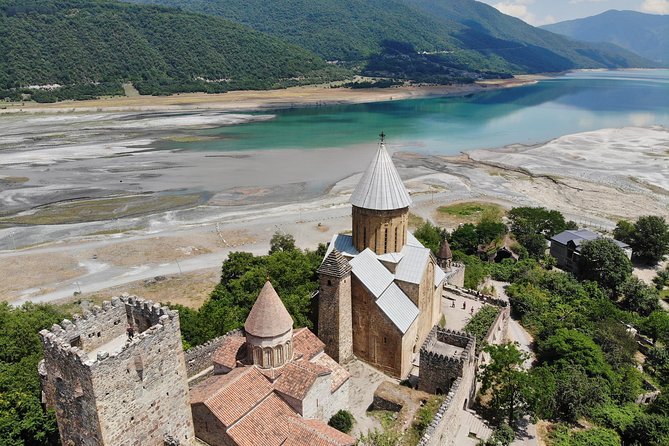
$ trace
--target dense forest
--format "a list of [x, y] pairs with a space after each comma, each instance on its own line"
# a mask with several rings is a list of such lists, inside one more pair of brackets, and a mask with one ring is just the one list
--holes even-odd
[[[660, 293], [666, 296], [669, 279], [669, 268], [659, 271], [651, 287], [632, 275], [633, 265], [621, 248], [606, 237], [587, 242], [582, 246], [578, 271], [576, 275], [554, 269], [555, 259], [547, 253], [547, 241], [557, 233], [577, 227], [559, 212], [542, 208], [519, 207], [511, 210], [506, 215], [510, 225], [502, 223], [500, 215], [484, 215], [479, 222], [463, 224], [450, 233], [427, 223], [418, 228], [415, 236], [433, 250], [438, 249], [443, 239], [448, 239], [455, 258], [466, 263], [465, 287], [482, 289], [486, 293], [500, 291], [483, 286], [487, 277], [511, 284], [504, 289], [510, 300], [512, 314], [533, 336], [536, 359], [531, 369], [521, 367], [527, 357], [513, 344], [482, 346], [491, 357], [491, 363], [480, 370], [483, 394], [477, 409], [503, 432], [524, 416], [549, 421], [545, 439], [550, 446], [590, 446], [594, 445], [665, 446], [669, 441], [669, 315], [660, 305]], [[633, 249], [633, 261], [640, 265], [654, 265], [669, 253], [669, 224], [660, 216], [642, 216], [634, 222], [620, 221], [613, 232], [616, 239], [624, 241]], [[468, 328], [472, 332], [485, 333], [492, 322], [494, 308], [489, 308], [472, 319]], [[498, 263], [487, 261], [500, 246], [510, 246], [519, 256], [519, 260], [507, 259]], [[662, 390], [659, 397], [649, 404], [638, 404], [639, 396], [654, 389]], [[495, 436], [483, 446], [509, 445]]]
[[411, 45], [421, 52], [445, 52], [450, 55], [442, 62], [448, 67], [453, 62], [473, 72], [486, 71], [514, 73], [529, 72], [553, 72], [579, 68], [627, 67], [653, 66], [653, 63], [630, 52], [614, 46], [578, 42], [531, 26], [518, 19], [505, 15], [488, 5], [471, 0], [342, 0], [335, 2], [326, 0], [250, 0], [243, 2], [232, 0], [127, 0], [136, 3], [148, 3], [179, 7], [188, 10], [221, 16], [282, 38], [311, 50], [329, 60], [350, 61], [366, 61], [371, 55], [383, 55], [383, 42], [393, 41]]
[[15, 100], [25, 87], [57, 84], [68, 88], [32, 90], [38, 100], [48, 101], [72, 97], [84, 99], [98, 95], [122, 93], [121, 83], [131, 81], [142, 94], [164, 94], [189, 91], [221, 92], [233, 89], [262, 89], [330, 80], [341, 76], [341, 71], [325, 63], [322, 59], [306, 50], [226, 20], [162, 7], [133, 5], [104, 0], [0, 0], [0, 98], [9, 96]]

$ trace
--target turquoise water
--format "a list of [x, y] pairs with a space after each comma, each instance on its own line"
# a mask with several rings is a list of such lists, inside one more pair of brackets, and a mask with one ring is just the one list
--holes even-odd
[[164, 148], [223, 151], [292, 148], [311, 149], [373, 143], [381, 131], [386, 132], [391, 147], [418, 152], [451, 154], [470, 149], [498, 147], [514, 143], [530, 144], [542, 142], [567, 134], [612, 127], [662, 125], [669, 127], [669, 70], [628, 70], [604, 72], [580, 72], [542, 81], [533, 85], [481, 93], [465, 97], [416, 99], [363, 104], [330, 106], [272, 111], [274, 120], [194, 131], [194, 135], [215, 137], [205, 142], [181, 143], [171, 142]]

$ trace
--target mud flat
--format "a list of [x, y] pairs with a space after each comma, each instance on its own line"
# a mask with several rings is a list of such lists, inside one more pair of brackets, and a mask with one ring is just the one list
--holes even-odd
[[[14, 149], [0, 150], [0, 201], [5, 228], [0, 230], [0, 276], [17, 278], [0, 291], [0, 299], [18, 303], [28, 300], [51, 301], [72, 297], [74, 292], [99, 293], [131, 283], [134, 292], [143, 282], [159, 276], [201, 279], [197, 272], [217, 268], [230, 251], [244, 250], [260, 254], [267, 251], [271, 235], [278, 230], [292, 233], [301, 247], [312, 249], [330, 239], [333, 233], [350, 229], [349, 196], [375, 147], [329, 148], [318, 150], [282, 150], [230, 153], [138, 151], [118, 157], [74, 159], [43, 165], [33, 162], [6, 164], [1, 161], [23, 143], [14, 143]], [[404, 152], [402, 146], [388, 146], [414, 201], [411, 213], [438, 222], [438, 207], [448, 203], [472, 201], [497, 204], [504, 208], [521, 205], [542, 206], [562, 211], [569, 218], [598, 229], [611, 229], [617, 219], [652, 214], [669, 217], [669, 131], [661, 127], [629, 127], [568, 135], [543, 144], [474, 151], [453, 157], [433, 156]], [[160, 197], [168, 194], [187, 197], [184, 201], [150, 200], [141, 213], [143, 203], [110, 197]], [[74, 205], [83, 222], [52, 220], [69, 213]], [[50, 271], [48, 275], [20, 273], [25, 270]], [[215, 282], [215, 273], [206, 279]]]
[[538, 78], [533, 76], [524, 76], [518, 78], [481, 81], [474, 84], [439, 86], [403, 86], [379, 89], [365, 89], [333, 88], [329, 85], [295, 87], [277, 90], [255, 91], [235, 91], [221, 94], [187, 93], [168, 96], [144, 96], [114, 97], [83, 101], [66, 101], [52, 104], [20, 103], [10, 103], [0, 107], [0, 114], [93, 112], [110, 111], [122, 112], [133, 111], [198, 110], [244, 111], [264, 109], [362, 103], [436, 96], [453, 96], [470, 94], [489, 90], [513, 87], [535, 83]]

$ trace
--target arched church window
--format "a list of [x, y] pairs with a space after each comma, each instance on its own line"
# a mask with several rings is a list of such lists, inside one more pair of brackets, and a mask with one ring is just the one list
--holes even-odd
[[262, 365], [262, 349], [259, 347], [254, 347], [253, 350], [253, 363], [257, 365]]
[[384, 252], [385, 254], [388, 250], [388, 230], [387, 226], [384, 230]]
[[395, 226], [394, 231], [394, 252], [398, 252], [398, 228], [399, 227]]
[[264, 349], [263, 359], [263, 363], [262, 365], [264, 368], [268, 368], [272, 366], [272, 349], [268, 347]]

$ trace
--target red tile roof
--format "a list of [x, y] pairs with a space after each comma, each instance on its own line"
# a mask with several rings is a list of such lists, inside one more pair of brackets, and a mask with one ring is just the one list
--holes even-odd
[[331, 380], [332, 378], [331, 389], [331, 393], [333, 393], [345, 382], [351, 377], [350, 373], [340, 365], [333, 359], [329, 356], [324, 354], [317, 357], [314, 361], [314, 363], [331, 371], [332, 373]]
[[254, 367], [235, 368], [228, 374], [215, 376], [208, 379], [194, 387], [191, 391], [191, 404], [203, 404], [227, 427], [233, 424], [272, 392], [272, 386], [266, 378]]
[[246, 416], [227, 431], [231, 439], [239, 446], [347, 446], [355, 444], [355, 439], [332, 428], [320, 421], [312, 420], [306, 420], [297, 415], [281, 398], [275, 395], [271, 395], [263, 401]]
[[282, 374], [274, 383], [274, 387], [276, 391], [294, 398], [298, 400], [303, 400], [308, 392], [312, 387], [314, 383], [319, 376], [328, 375], [331, 371], [324, 367], [302, 360], [290, 362], [283, 367]]
[[269, 281], [267, 281], [261, 291], [245, 322], [244, 328], [246, 332], [254, 336], [264, 338], [272, 338], [280, 336], [293, 329], [293, 320], [276, 292]]
[[325, 345], [316, 335], [307, 328], [300, 328], [302, 329], [295, 330], [293, 336], [293, 348], [295, 356], [303, 356], [305, 359], [310, 360], [318, 354], [324, 351]]
[[238, 335], [236, 336], [228, 336], [223, 343], [215, 352], [212, 356], [212, 360], [216, 364], [222, 365], [230, 369], [235, 368], [238, 355], [240, 350], [244, 345], [246, 341], [245, 337]]

